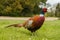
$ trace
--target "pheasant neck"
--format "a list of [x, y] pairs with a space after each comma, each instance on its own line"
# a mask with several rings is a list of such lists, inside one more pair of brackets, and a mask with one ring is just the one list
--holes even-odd
[[40, 15], [40, 17], [43, 17], [45, 15], [44, 12], [41, 12]]
[[40, 16], [44, 16], [45, 13], [42, 11], [40, 14]]
[[44, 15], [45, 14], [40, 14], [40, 17], [43, 17]]

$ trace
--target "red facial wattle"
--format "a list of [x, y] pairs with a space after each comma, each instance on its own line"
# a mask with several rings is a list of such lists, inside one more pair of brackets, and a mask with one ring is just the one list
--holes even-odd
[[43, 8], [43, 12], [47, 12], [47, 8]]

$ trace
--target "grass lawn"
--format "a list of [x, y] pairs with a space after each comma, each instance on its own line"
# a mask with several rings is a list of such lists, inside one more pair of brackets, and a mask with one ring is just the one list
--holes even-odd
[[36, 35], [31, 36], [31, 32], [26, 29], [22, 28], [16, 28], [12, 27], [8, 28], [3, 28], [6, 26], [10, 24], [19, 23], [23, 23], [25, 21], [21, 20], [0, 20], [0, 40], [60, 40], [60, 20], [50, 21], [45, 21], [43, 25], [40, 29], [35, 32], [35, 34], [38, 34]]

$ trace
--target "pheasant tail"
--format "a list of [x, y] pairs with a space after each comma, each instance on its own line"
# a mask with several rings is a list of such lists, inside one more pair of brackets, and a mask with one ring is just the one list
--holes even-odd
[[12, 24], [10, 25], [5, 27], [5, 28], [12, 27], [23, 27], [23, 24]]

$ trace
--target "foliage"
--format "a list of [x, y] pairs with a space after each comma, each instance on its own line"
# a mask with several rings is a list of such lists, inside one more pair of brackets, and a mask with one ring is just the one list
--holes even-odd
[[47, 17], [55, 17], [55, 14], [52, 12], [48, 12], [44, 15]]
[[58, 17], [59, 17], [60, 20], [60, 4], [59, 2], [56, 8], [55, 16]]
[[45, 4], [46, 0], [41, 1], [43, 0], [1, 0], [0, 3], [0, 15], [3, 16], [1, 15], [6, 16], [32, 16], [32, 15], [37, 13], [38, 15], [40, 11], [38, 11], [40, 8], [38, 6], [40, 2], [44, 2]]

